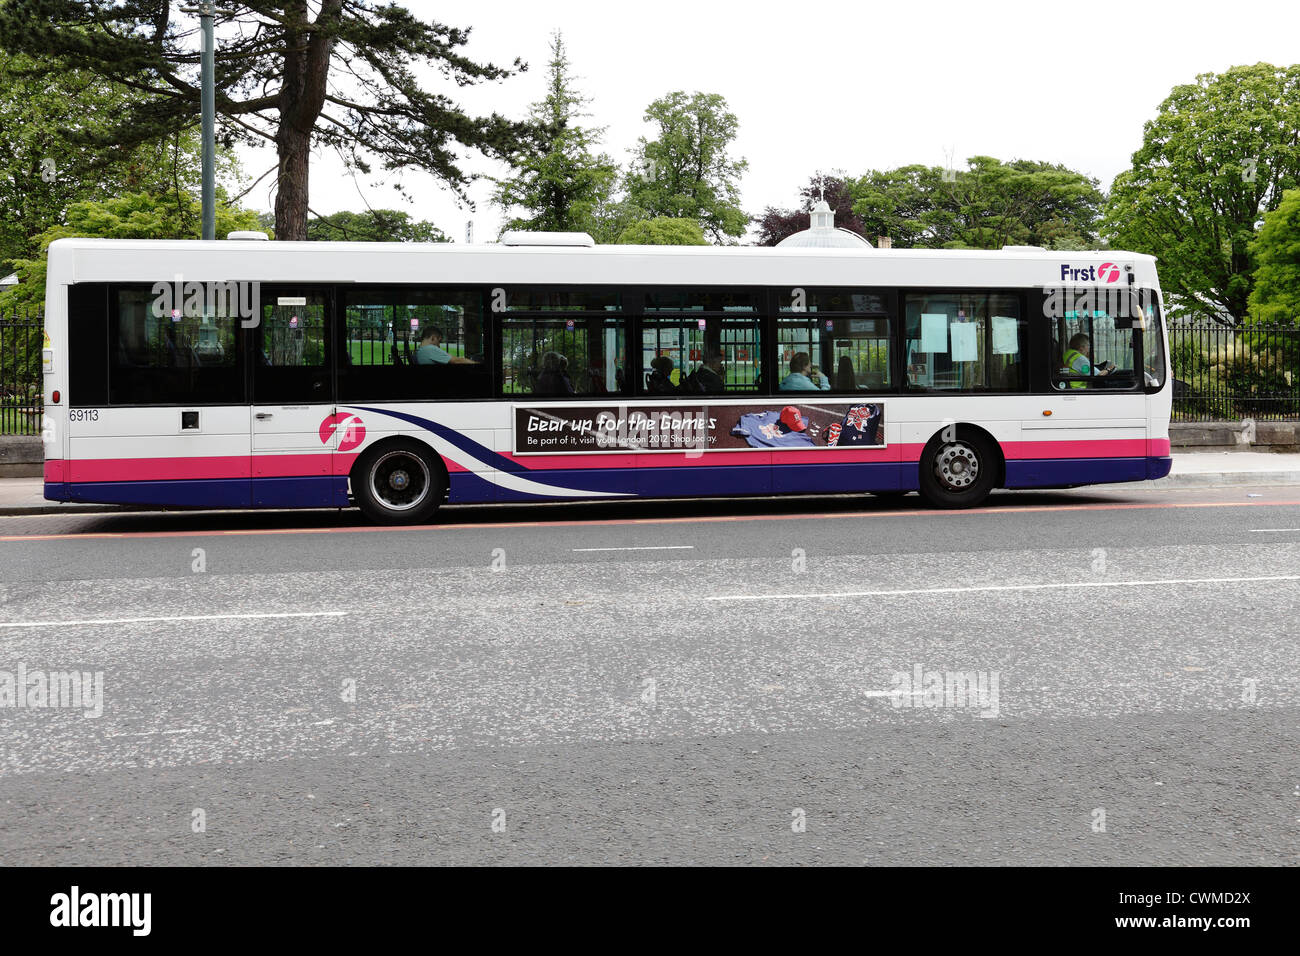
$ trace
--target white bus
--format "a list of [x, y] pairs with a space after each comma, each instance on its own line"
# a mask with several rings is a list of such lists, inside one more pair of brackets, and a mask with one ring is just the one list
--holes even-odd
[[378, 523], [424, 523], [442, 503], [864, 492], [893, 496], [917, 490], [932, 506], [976, 506], [995, 488], [1049, 488], [1161, 478], [1169, 471], [1170, 378], [1155, 262], [1148, 256], [1119, 252], [873, 250], [594, 246], [586, 238], [540, 234], [515, 245], [59, 240], [48, 249], [45, 496], [51, 500], [219, 508], [359, 507]]

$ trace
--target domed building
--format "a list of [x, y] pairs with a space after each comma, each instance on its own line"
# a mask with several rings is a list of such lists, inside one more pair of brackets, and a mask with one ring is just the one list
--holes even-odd
[[811, 213], [811, 228], [790, 235], [776, 244], [776, 248], [872, 248], [870, 242], [860, 235], [844, 228], [834, 226], [834, 213], [827, 202], [823, 198], [814, 207]]

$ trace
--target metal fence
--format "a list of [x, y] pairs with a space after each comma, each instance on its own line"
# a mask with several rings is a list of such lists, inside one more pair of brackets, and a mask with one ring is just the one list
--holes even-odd
[[43, 319], [40, 314], [30, 315], [0, 315], [0, 435], [40, 435], [42, 426], [43, 402], [41, 354], [43, 341]]
[[1252, 325], [1236, 329], [1216, 323], [1171, 324], [1169, 332], [1174, 381], [1173, 421], [1185, 422], [1300, 419], [1300, 326]]

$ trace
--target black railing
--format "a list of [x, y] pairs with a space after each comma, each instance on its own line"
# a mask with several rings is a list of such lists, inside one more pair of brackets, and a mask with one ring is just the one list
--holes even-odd
[[1268, 325], [1248, 325], [1235, 329], [1214, 323], [1182, 324], [1171, 324], [1169, 334], [1174, 380], [1173, 421], [1187, 422], [1300, 419], [1300, 326]]
[[41, 435], [43, 408], [42, 371], [43, 318], [38, 315], [0, 315], [0, 436], [9, 435]]

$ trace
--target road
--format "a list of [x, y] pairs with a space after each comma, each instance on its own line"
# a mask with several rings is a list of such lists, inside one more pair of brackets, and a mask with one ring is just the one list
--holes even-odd
[[102, 715], [73, 707], [0, 707], [0, 864], [470, 863], [967, 864], [1295, 864], [1300, 856], [1300, 488], [1248, 487], [1179, 491], [1129, 486], [1054, 493], [1000, 493], [982, 510], [947, 514], [865, 496], [448, 508], [434, 528], [370, 529], [354, 513], [144, 513], [0, 518], [0, 670], [103, 672]]

